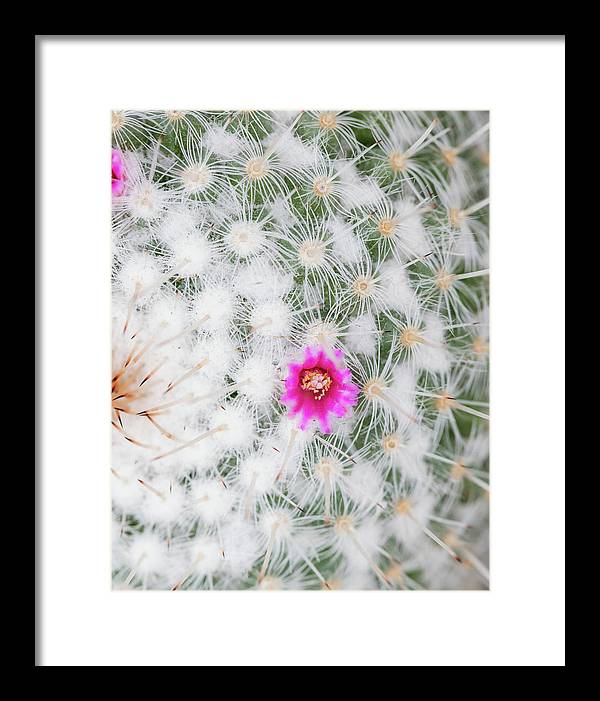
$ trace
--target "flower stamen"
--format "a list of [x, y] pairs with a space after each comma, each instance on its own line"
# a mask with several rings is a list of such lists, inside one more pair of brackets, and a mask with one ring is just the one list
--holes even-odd
[[331, 386], [332, 382], [331, 378], [328, 373], [320, 368], [314, 368], [312, 369], [304, 370], [301, 375], [300, 382], [302, 389], [312, 391], [316, 400], [322, 399], [326, 394]]

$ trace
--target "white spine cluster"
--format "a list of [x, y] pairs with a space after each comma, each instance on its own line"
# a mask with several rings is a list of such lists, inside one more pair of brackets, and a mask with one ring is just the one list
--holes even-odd
[[[407, 113], [315, 111], [284, 113], [261, 111], [207, 112], [172, 111], [113, 113], [113, 155], [121, 164], [118, 193], [113, 190], [113, 372], [112, 385], [113, 579], [115, 588], [170, 589], [460, 589], [488, 587], [488, 185], [487, 114], [478, 112]], [[334, 421], [332, 433], [323, 434], [315, 423], [302, 431], [280, 400], [287, 368], [309, 344], [342, 351], [360, 393], [353, 409]]]

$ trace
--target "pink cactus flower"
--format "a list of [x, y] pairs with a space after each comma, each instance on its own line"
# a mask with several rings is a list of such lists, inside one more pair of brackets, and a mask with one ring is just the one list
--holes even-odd
[[289, 406], [288, 416], [300, 415], [299, 428], [304, 430], [312, 419], [317, 419], [323, 433], [331, 433], [330, 419], [331, 415], [342, 418], [346, 415], [350, 407], [356, 404], [359, 388], [351, 382], [351, 371], [343, 366], [343, 353], [339, 348], [329, 352], [321, 347], [305, 347], [304, 358], [300, 363], [289, 363], [285, 385], [285, 391], [280, 400]]
[[118, 196], [122, 195], [125, 187], [125, 180], [124, 165], [122, 153], [118, 150], [113, 148], [111, 160], [112, 162], [112, 192], [113, 196]]

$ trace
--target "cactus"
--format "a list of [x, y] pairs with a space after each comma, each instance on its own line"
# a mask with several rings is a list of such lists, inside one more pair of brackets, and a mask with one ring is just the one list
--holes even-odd
[[486, 589], [488, 585], [488, 114], [483, 112], [417, 112], [123, 111], [112, 115], [113, 356], [112, 409], [113, 588], [145, 589]]

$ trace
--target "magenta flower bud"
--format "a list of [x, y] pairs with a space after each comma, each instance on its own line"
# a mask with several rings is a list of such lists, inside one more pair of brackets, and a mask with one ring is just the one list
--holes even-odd
[[112, 192], [113, 196], [119, 196], [123, 194], [125, 187], [125, 178], [123, 158], [122, 153], [116, 149], [112, 149], [111, 163], [112, 167]]
[[285, 391], [280, 400], [289, 406], [288, 416], [299, 416], [299, 429], [305, 429], [311, 420], [315, 419], [319, 422], [321, 430], [325, 433], [331, 433], [330, 416], [343, 418], [352, 406], [356, 404], [359, 388], [351, 382], [351, 371], [343, 365], [343, 352], [339, 349], [328, 351], [322, 347], [315, 346], [304, 348], [304, 359], [298, 363], [289, 363], [285, 385]]

